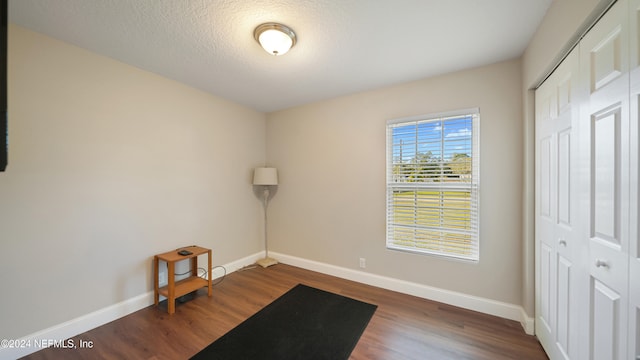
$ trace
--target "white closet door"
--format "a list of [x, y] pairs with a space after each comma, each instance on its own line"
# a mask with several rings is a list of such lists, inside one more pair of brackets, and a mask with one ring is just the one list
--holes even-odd
[[578, 249], [576, 225], [577, 215], [577, 193], [576, 160], [578, 143], [575, 136], [579, 117], [579, 104], [576, 98], [579, 72], [579, 54], [574, 50], [536, 92], [536, 195], [536, 268], [536, 290], [539, 295], [536, 304], [536, 334], [552, 359], [567, 359], [576, 358], [578, 339], [577, 324], [579, 308], [575, 305], [578, 281], [575, 266], [575, 253]]
[[588, 314], [581, 339], [581, 359], [627, 359], [628, 315], [628, 287], [630, 236], [630, 184], [629, 180], [630, 154], [628, 19], [628, 1], [618, 1], [584, 38], [580, 44], [582, 77], [587, 83], [588, 94], [580, 115], [580, 176], [583, 181], [580, 194], [581, 204], [580, 208], [586, 210], [580, 217], [586, 222], [583, 228], [588, 246]]
[[536, 262], [536, 319], [535, 324], [537, 337], [551, 358], [555, 358], [552, 354], [554, 349], [553, 342], [556, 327], [554, 319], [556, 310], [555, 299], [556, 277], [557, 272], [554, 260], [556, 255], [555, 234], [555, 210], [552, 205], [556, 197], [556, 190], [554, 185], [556, 156], [554, 152], [555, 146], [555, 138], [553, 134], [553, 121], [555, 117], [555, 98], [554, 94], [555, 86], [554, 80], [551, 76], [536, 91], [535, 97], [536, 111], [536, 161], [535, 165], [536, 181], [536, 208], [535, 212], [536, 224], [536, 246], [535, 250]]
[[640, 359], [640, 238], [640, 232], [639, 228], [640, 216], [638, 207], [640, 192], [638, 184], [639, 172], [639, 156], [640, 150], [638, 144], [640, 140], [639, 128], [640, 98], [640, 0], [632, 0], [630, 4], [629, 18], [630, 36], [630, 130], [629, 134], [630, 140], [630, 222], [629, 237], [630, 241], [629, 248], [629, 301], [629, 332], [628, 345], [629, 359]]

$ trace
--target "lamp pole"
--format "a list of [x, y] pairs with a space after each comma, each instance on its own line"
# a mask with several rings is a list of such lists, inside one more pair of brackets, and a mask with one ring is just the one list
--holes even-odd
[[253, 184], [263, 186], [262, 198], [264, 214], [264, 234], [265, 256], [264, 258], [257, 261], [256, 263], [261, 266], [266, 268], [266, 267], [277, 264], [278, 261], [269, 257], [268, 246], [267, 217], [267, 212], [270, 193], [270, 186], [278, 185], [277, 168], [264, 168], [255, 168], [254, 173]]
[[263, 197], [264, 219], [264, 232], [265, 254], [265, 259], [269, 259], [268, 249], [267, 228], [267, 211], [270, 192], [268, 187], [269, 186], [265, 185], [263, 191]]

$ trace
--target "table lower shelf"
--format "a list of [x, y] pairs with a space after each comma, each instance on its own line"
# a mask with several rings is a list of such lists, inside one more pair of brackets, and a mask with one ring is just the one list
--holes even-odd
[[[208, 280], [195, 276], [191, 276], [191, 277], [177, 281], [175, 283], [175, 288], [174, 297], [179, 297], [187, 294], [191, 292], [199, 289], [203, 287], [208, 287]], [[163, 296], [169, 298], [169, 291], [168, 286], [164, 286], [158, 289], [158, 293]]]

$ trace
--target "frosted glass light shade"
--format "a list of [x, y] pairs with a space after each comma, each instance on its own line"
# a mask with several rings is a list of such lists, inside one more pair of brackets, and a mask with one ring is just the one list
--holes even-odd
[[262, 168], [255, 168], [254, 172], [253, 183], [255, 185], [278, 185], [278, 181], [277, 170], [276, 168], [260, 167]]
[[266, 23], [258, 26], [254, 32], [254, 38], [258, 41], [265, 51], [273, 55], [279, 56], [288, 52], [296, 43], [296, 35], [291, 29], [281, 24], [273, 23]]

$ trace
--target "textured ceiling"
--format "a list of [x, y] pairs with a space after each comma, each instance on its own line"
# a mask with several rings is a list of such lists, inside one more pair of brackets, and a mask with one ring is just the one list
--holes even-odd
[[[521, 55], [553, 0], [9, 0], [9, 21], [19, 25], [195, 87], [260, 111], [269, 112], [316, 101], [515, 58]], [[275, 58], [262, 50], [253, 38], [253, 30], [259, 23], [278, 21], [294, 29], [299, 41], [289, 53]]]

